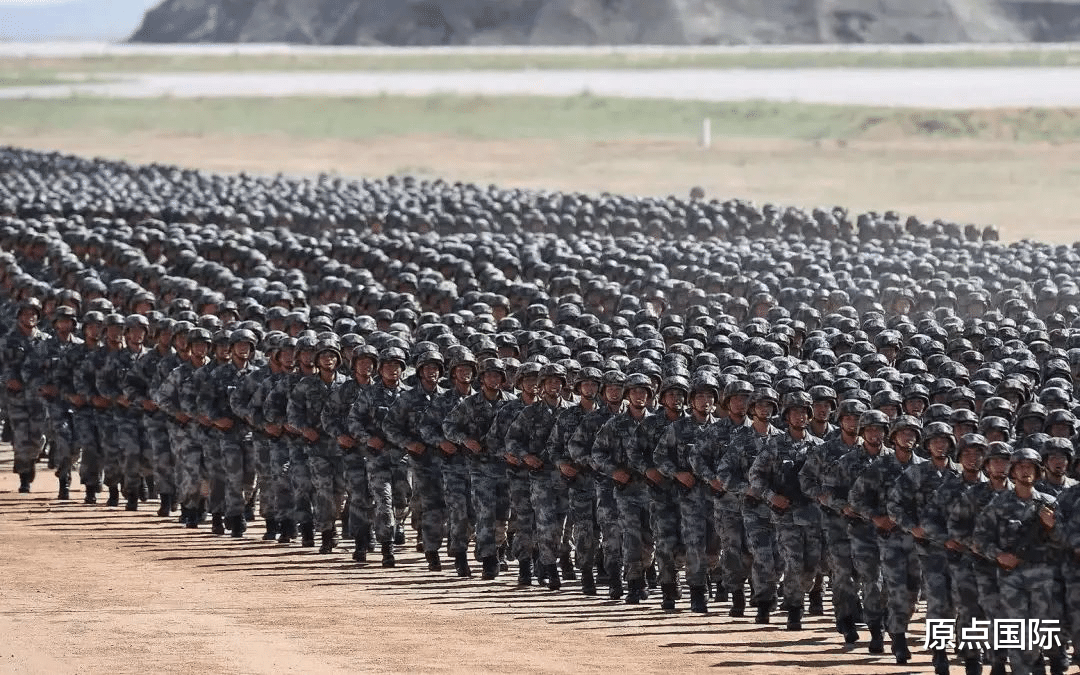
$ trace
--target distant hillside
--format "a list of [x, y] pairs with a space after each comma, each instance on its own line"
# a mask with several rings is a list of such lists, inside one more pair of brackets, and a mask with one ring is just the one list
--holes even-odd
[[411, 45], [585, 44], [905, 43], [1080, 41], [1080, 0], [165, 0], [149, 12], [131, 40], [142, 42], [280, 42], [306, 44]]
[[126, 40], [141, 23], [146, 10], [156, 4], [158, 0], [68, 0], [53, 3], [13, 4], [0, 4], [0, 41], [37, 42], [41, 41], [70, 39], [81, 40]]

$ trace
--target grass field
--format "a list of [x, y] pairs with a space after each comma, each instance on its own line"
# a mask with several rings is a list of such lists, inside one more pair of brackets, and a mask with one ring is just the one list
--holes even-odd
[[22, 77], [55, 77], [63, 73], [101, 73], [120, 72], [321, 71], [376, 70], [380, 71], [477, 69], [482, 70], [565, 69], [753, 68], [836, 67], [920, 68], [947, 67], [1080, 66], [1080, 45], [1073, 49], [1017, 50], [1004, 46], [999, 50], [894, 52], [886, 51], [764, 51], [760, 52], [618, 51], [583, 54], [525, 53], [434, 54], [429, 51], [379, 54], [155, 55], [115, 55], [68, 58], [0, 58], [0, 83]]
[[345, 99], [297, 98], [271, 99], [168, 99], [126, 100], [75, 98], [60, 100], [17, 100], [0, 102], [0, 129], [9, 134], [80, 130], [122, 133], [155, 131], [191, 134], [278, 134], [301, 139], [361, 139], [419, 134], [445, 134], [465, 138], [502, 140], [519, 138], [565, 140], [674, 139], [693, 138], [707, 117], [716, 137], [827, 140], [930, 138], [1059, 143], [1080, 140], [1080, 111], [1065, 109], [996, 111], [944, 111], [758, 102], [722, 103], [606, 98], [584, 95], [567, 98], [525, 97], [468, 97], [438, 95], [425, 97], [380, 97]]

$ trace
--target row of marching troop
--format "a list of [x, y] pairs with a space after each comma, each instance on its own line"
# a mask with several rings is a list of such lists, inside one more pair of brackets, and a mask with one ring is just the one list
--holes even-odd
[[[1074, 248], [981, 241], [952, 224], [833, 209], [808, 211], [745, 202], [547, 194], [398, 178], [376, 181], [254, 179], [6, 150], [0, 175], [0, 308], [10, 319], [0, 345], [2, 399], [22, 492], [33, 491], [38, 464], [47, 458], [65, 500], [77, 475], [85, 502], [130, 509], [156, 499], [159, 516], [238, 538], [261, 519], [264, 539], [333, 553], [348, 546], [361, 565], [374, 550], [392, 568], [410, 527], [431, 571], [452, 560], [454, 575], [492, 580], [514, 568], [517, 583], [557, 590], [573, 579], [581, 592], [641, 604], [657, 593], [661, 610], [708, 613], [711, 603], [726, 604], [726, 614], [768, 624], [779, 611], [788, 629], [801, 631], [804, 614], [824, 615], [826, 588], [840, 641], [852, 648], [910, 661], [909, 628], [920, 597], [929, 622], [1042, 620], [1055, 638], [1007, 646], [962, 642], [931, 645], [936, 673], [959, 661], [967, 672], [1064, 672], [1080, 638], [1080, 501], [1074, 447], [1080, 362], [1080, 254]], [[763, 227], [783, 237], [730, 236]]]

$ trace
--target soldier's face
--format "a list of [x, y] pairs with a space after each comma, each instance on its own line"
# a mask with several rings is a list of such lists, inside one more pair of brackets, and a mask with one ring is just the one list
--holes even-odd
[[751, 410], [754, 418], [760, 420], [767, 420], [771, 418], [774, 410], [774, 406], [771, 403], [762, 401], [755, 404], [754, 405]]
[[631, 407], [637, 410], [641, 410], [645, 408], [650, 397], [649, 390], [642, 387], [634, 387], [628, 391], [627, 398]]
[[845, 415], [840, 417], [838, 421], [843, 433], [849, 436], [855, 436], [858, 432], [858, 417], [853, 415]]
[[873, 447], [880, 446], [884, 439], [884, 430], [881, 426], [869, 426], [862, 429], [861, 435], [866, 445]]
[[1036, 417], [1025, 417], [1021, 423], [1021, 430], [1025, 435], [1032, 434], [1039, 432], [1043, 425], [1043, 421]]
[[379, 374], [383, 382], [387, 386], [395, 386], [400, 379], [402, 367], [400, 363], [396, 361], [388, 361], [380, 365]]
[[978, 448], [974, 446], [967, 446], [961, 452], [959, 456], [959, 460], [966, 472], [971, 473], [978, 471], [982, 464], [982, 454]]
[[894, 448], [898, 450], [909, 450], [913, 449], [918, 439], [916, 432], [912, 429], [908, 428], [904, 428], [896, 432], [893, 437]]
[[243, 361], [250, 359], [252, 349], [251, 344], [247, 342], [238, 342], [232, 346], [232, 354], [237, 358]]
[[437, 383], [441, 370], [437, 364], [431, 363], [427, 363], [420, 368], [419, 373], [421, 381], [429, 387], [433, 386]]
[[927, 448], [934, 459], [941, 459], [947, 457], [950, 445], [948, 439], [939, 436], [931, 439], [927, 442]]
[[561, 379], [557, 377], [548, 377], [543, 380], [541, 387], [541, 395], [545, 398], [551, 400], [560, 396], [563, 390], [563, 383]]
[[325, 350], [318, 355], [318, 365], [320, 369], [325, 372], [333, 372], [337, 369], [339, 362], [339, 358], [333, 351]]
[[1034, 484], [1038, 474], [1038, 468], [1030, 461], [1022, 461], [1013, 465], [1010, 472], [1013, 479], [1017, 484], [1025, 486], [1030, 486]]
[[914, 399], [910, 399], [904, 402], [905, 413], [919, 418], [923, 413], [926, 407], [924, 401], [918, 397]]
[[1046, 460], [1045, 465], [1047, 472], [1058, 478], [1063, 477], [1068, 469], [1068, 458], [1064, 455], [1060, 453], [1055, 453], [1048, 456]]
[[291, 371], [295, 366], [295, 350], [289, 348], [279, 350], [277, 358], [280, 366], [287, 371]]
[[1061, 438], [1069, 438], [1072, 434], [1072, 427], [1067, 424], [1054, 424], [1050, 426], [1048, 434], [1052, 437]]
[[804, 408], [793, 408], [787, 412], [787, 421], [790, 427], [797, 430], [805, 429], [808, 423], [809, 418], [807, 412]]
[[827, 422], [832, 410], [832, 405], [830, 401], [815, 401], [812, 406], [813, 412], [813, 419], [816, 423], [821, 424]]
[[27, 309], [20, 312], [18, 316], [18, 323], [24, 330], [28, 331], [36, 327], [38, 320], [38, 313], [31, 309]]
[[452, 378], [455, 384], [462, 386], [471, 384], [473, 375], [473, 370], [470, 366], [464, 365], [459, 365], [454, 368], [452, 372]]
[[613, 406], [617, 404], [622, 400], [624, 393], [623, 387], [618, 385], [610, 385], [605, 387], [602, 392], [602, 396], [605, 402], [610, 405]]
[[504, 377], [502, 373], [497, 371], [489, 371], [484, 373], [481, 379], [482, 384], [486, 389], [494, 391], [500, 389], [502, 386], [504, 381]]
[[123, 337], [123, 327], [114, 325], [108, 327], [106, 330], [106, 337], [109, 342], [115, 344], [120, 343]]
[[599, 390], [599, 385], [597, 382], [590, 380], [582, 381], [578, 386], [578, 391], [583, 399], [591, 399], [595, 398]]
[[899, 411], [896, 405], [890, 405], [892, 404], [879, 407], [879, 411], [882, 412], [891, 420], [895, 419], [898, 415]]
[[521, 387], [522, 392], [531, 396], [536, 396], [539, 388], [538, 378], [534, 376], [529, 376], [522, 378]]
[[353, 360], [353, 368], [354, 376], [356, 377], [361, 381], [369, 381], [374, 369], [374, 364], [370, 358], [359, 358]]
[[158, 333], [156, 342], [159, 347], [166, 349], [170, 347], [174, 337], [172, 333], [163, 330]]
[[740, 395], [731, 396], [728, 400], [728, 410], [731, 415], [737, 418], [745, 416], [748, 412], [749, 396], [745, 394], [738, 394]]
[[141, 327], [134, 327], [125, 331], [125, 341], [128, 348], [134, 351], [139, 349], [142, 345], [147, 331]]
[[59, 334], [63, 336], [67, 336], [73, 331], [74, 327], [73, 321], [69, 318], [63, 317], [55, 321], [55, 326]]
[[989, 476], [1000, 480], [1005, 478], [1009, 469], [1009, 460], [1004, 457], [996, 456], [990, 458], [986, 465], [987, 472]]
[[1006, 442], [1008, 439], [1006, 434], [1000, 430], [996, 429], [988, 430], [984, 435], [988, 442], [1001, 441]]
[[666, 390], [660, 400], [662, 406], [666, 409], [674, 411], [680, 410], [684, 406], [685, 394], [680, 390], [674, 389]]
[[198, 360], [205, 358], [209, 350], [209, 344], [202, 341], [191, 343], [190, 348], [191, 355]]

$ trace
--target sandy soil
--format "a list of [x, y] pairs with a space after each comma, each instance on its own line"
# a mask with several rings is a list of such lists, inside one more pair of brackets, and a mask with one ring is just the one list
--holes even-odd
[[702, 185], [710, 196], [747, 198], [808, 207], [842, 204], [856, 210], [896, 210], [904, 214], [999, 226], [1005, 239], [1033, 238], [1060, 243], [1075, 242], [1080, 231], [1080, 148], [1075, 144], [1030, 144], [1005, 142], [862, 140], [849, 143], [753, 139], [715, 139], [711, 149], [702, 151], [689, 140], [557, 141], [535, 139], [483, 140], [442, 136], [409, 136], [360, 141], [320, 140], [273, 137], [84, 132], [28, 134], [0, 133], [0, 143], [146, 162], [165, 162], [220, 171], [308, 174], [330, 172], [350, 176], [378, 176], [404, 172], [501, 185], [594, 192], [611, 191], [643, 195], [687, 194], [692, 185]]
[[[763, 675], [781, 672], [854, 674], [927, 672], [929, 655], [917, 648], [913, 662], [901, 668], [862, 649], [845, 650], [828, 617], [809, 618], [803, 632], [787, 633], [778, 615], [770, 626], [756, 626], [751, 619], [730, 619], [719, 605], [705, 618], [688, 612], [662, 613], [655, 598], [638, 607], [580, 595], [575, 581], [555, 593], [537, 587], [518, 589], [511, 573], [493, 582], [457, 581], [452, 572], [430, 573], [412, 546], [400, 547], [398, 568], [353, 564], [348, 550], [322, 557], [310, 549], [261, 542], [252, 534], [240, 540], [212, 536], [207, 527], [192, 532], [156, 515], [148, 503], [134, 514], [119, 508], [81, 505], [82, 491], [73, 489], [71, 502], [55, 502], [55, 480], [42, 465], [31, 495], [17, 494], [9, 445], [0, 447], [0, 552], [0, 673], [288, 672], [495, 672], [540, 673], [711, 671]], [[913, 639], [922, 637], [922, 623], [913, 623]]]

